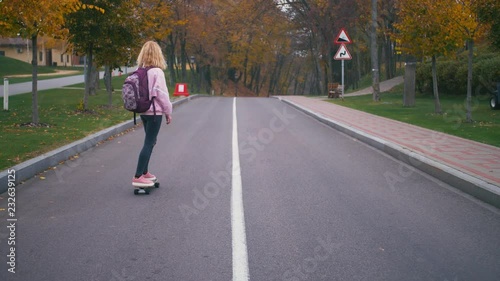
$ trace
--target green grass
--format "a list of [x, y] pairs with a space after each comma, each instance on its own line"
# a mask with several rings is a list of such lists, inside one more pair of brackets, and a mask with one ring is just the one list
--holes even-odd
[[[361, 78], [358, 82], [358, 87], [355, 89], [352, 88], [352, 86], [347, 89], [346, 89], [345, 93], [350, 93], [354, 92], [370, 87], [372, 87], [372, 78], [371, 74], [361, 77]], [[400, 66], [398, 66], [396, 72], [395, 77], [404, 75], [404, 70], [405, 69]], [[385, 71], [383, 68], [381, 71], [380, 80], [382, 81], [387, 80], [386, 78]]]
[[[9, 111], [0, 111], [0, 129], [2, 133], [0, 137], [0, 160], [0, 170], [2, 170], [59, 147], [83, 138], [89, 135], [132, 118], [133, 114], [123, 109], [121, 97], [121, 92], [117, 91], [113, 96], [113, 106], [108, 108], [108, 94], [103, 90], [99, 90], [97, 95], [89, 97], [89, 112], [85, 113], [76, 109], [83, 99], [83, 90], [67, 89], [44, 90], [38, 92], [39, 100], [39, 113], [40, 123], [47, 123], [50, 127], [34, 127], [20, 126], [22, 124], [31, 122], [32, 115], [31, 110], [31, 93], [13, 96], [9, 97]], [[121, 88], [125, 76], [113, 78], [113, 84], [116, 89]], [[84, 85], [73, 85], [77, 87]], [[3, 104], [3, 97], [0, 102]]]
[[465, 123], [466, 117], [465, 97], [440, 97], [443, 114], [441, 115], [434, 113], [434, 99], [431, 97], [417, 96], [415, 107], [403, 107], [403, 85], [399, 85], [389, 92], [381, 93], [381, 102], [374, 102], [371, 95], [352, 97], [347, 97], [343, 100], [328, 100], [333, 103], [385, 117], [456, 136], [500, 147], [500, 110], [491, 110], [489, 106], [489, 97], [473, 97], [472, 106], [472, 115], [473, 123]]
[[[0, 160], [0, 171], [70, 143], [81, 139], [91, 134], [133, 118], [133, 113], [124, 109], [120, 91], [116, 91], [113, 95], [113, 107], [108, 107], [109, 97], [101, 80], [98, 94], [89, 97], [89, 112], [83, 112], [78, 109], [83, 100], [84, 89], [84, 83], [69, 86], [66, 88], [38, 91], [39, 107], [39, 121], [49, 127], [30, 127], [21, 125], [32, 121], [32, 101], [31, 93], [16, 95], [9, 97], [9, 111], [0, 111], [0, 129], [2, 133], [0, 137]], [[113, 89], [121, 89], [126, 75], [113, 78], [112, 83]], [[0, 100], [0, 104], [3, 105], [3, 96]], [[70, 88], [82, 88], [80, 89], [69, 89]], [[175, 99], [171, 96], [171, 100]]]
[[[30, 75], [32, 72], [32, 65], [28, 63], [18, 60], [10, 58], [4, 56], [0, 56], [0, 85], [3, 85], [4, 81], [3, 77], [8, 77], [10, 85], [11, 84], [32, 81], [31, 77], [12, 77], [10, 76], [23, 75]], [[68, 76], [68, 74], [57, 74], [58, 71], [65, 71], [69, 70], [78, 72], [69, 75], [74, 75], [83, 74], [83, 68], [79, 67], [58, 67], [42, 66], [38, 66], [36, 71], [40, 74], [54, 74], [46, 76], [41, 75], [37, 77], [40, 80], [49, 79], [61, 77]]]

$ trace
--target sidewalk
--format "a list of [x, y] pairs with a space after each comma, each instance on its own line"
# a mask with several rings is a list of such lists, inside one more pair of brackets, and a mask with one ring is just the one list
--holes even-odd
[[[80, 75], [76, 75], [58, 78], [49, 79], [43, 80], [38, 80], [37, 89], [39, 91], [45, 90], [49, 89], [60, 88], [70, 85], [78, 84], [84, 82], [84, 75], [82, 74]], [[8, 88], [9, 96], [27, 93], [32, 93], [32, 81], [12, 84], [9, 84]], [[134, 71], [136, 67], [131, 67], [127, 68], [124, 68], [124, 75], [125, 75]], [[4, 86], [0, 84], [0, 97], [4, 97]], [[99, 73], [99, 77], [102, 78], [104, 74], [103, 70]], [[114, 70], [114, 75], [118, 75], [118, 71]]]
[[[326, 102], [320, 99], [301, 96], [280, 96], [279, 99], [312, 116], [322, 122], [383, 151], [396, 158], [443, 181], [455, 188], [486, 202], [500, 208], [500, 148], [468, 140], [385, 118]], [[402, 82], [401, 78], [381, 82], [381, 91], [385, 91]], [[371, 87], [358, 92], [345, 95], [345, 97], [366, 94], [371, 94]], [[394, 171], [395, 181], [403, 181], [405, 174], [400, 171]]]
[[[380, 90], [380, 92], [386, 92], [398, 85], [403, 83], [404, 81], [403, 76], [399, 76], [385, 81], [383, 81], [379, 84]], [[344, 94], [344, 97], [355, 96], [366, 95], [370, 94], [371, 95], [373, 91], [371, 86], [367, 88], [363, 89], [352, 93]]]

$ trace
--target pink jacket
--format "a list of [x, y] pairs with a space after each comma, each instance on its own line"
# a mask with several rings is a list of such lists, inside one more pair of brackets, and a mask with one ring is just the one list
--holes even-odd
[[[155, 97], [154, 101], [157, 115], [168, 114], [172, 114], [172, 104], [169, 98], [169, 93], [166, 84], [165, 76], [163, 71], [159, 68], [151, 68], [148, 72], [148, 83], [150, 98]], [[147, 115], [154, 115], [153, 105], [151, 105], [150, 109], [142, 114]]]

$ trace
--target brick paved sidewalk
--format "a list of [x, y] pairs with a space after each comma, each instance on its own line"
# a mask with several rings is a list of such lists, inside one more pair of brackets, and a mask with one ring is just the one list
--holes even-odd
[[[450, 171], [454, 170], [467, 175], [465, 180], [471, 182], [484, 182], [484, 184], [475, 185], [498, 193], [497, 201], [500, 197], [500, 148], [472, 141], [408, 124], [330, 103], [322, 100], [300, 96], [281, 96], [280, 99], [297, 107], [305, 109], [328, 121], [324, 123], [334, 123], [334, 127], [344, 132], [348, 130], [362, 133], [363, 138], [369, 138], [376, 141], [379, 146], [392, 145], [407, 154], [416, 155], [444, 165], [444, 167], [435, 167], [435, 169]], [[445, 175], [438, 173], [436, 175]], [[470, 186], [464, 188], [470, 189]]]

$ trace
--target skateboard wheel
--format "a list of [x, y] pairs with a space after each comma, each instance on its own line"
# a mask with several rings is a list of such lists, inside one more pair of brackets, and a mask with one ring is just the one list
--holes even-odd
[[160, 187], [160, 183], [159, 182], [155, 182], [154, 186], [155, 188], [159, 188]]
[[135, 195], [144, 194], [148, 194], [151, 192], [148, 189], [144, 188], [137, 188], [139, 189], [134, 189], [134, 193]]

